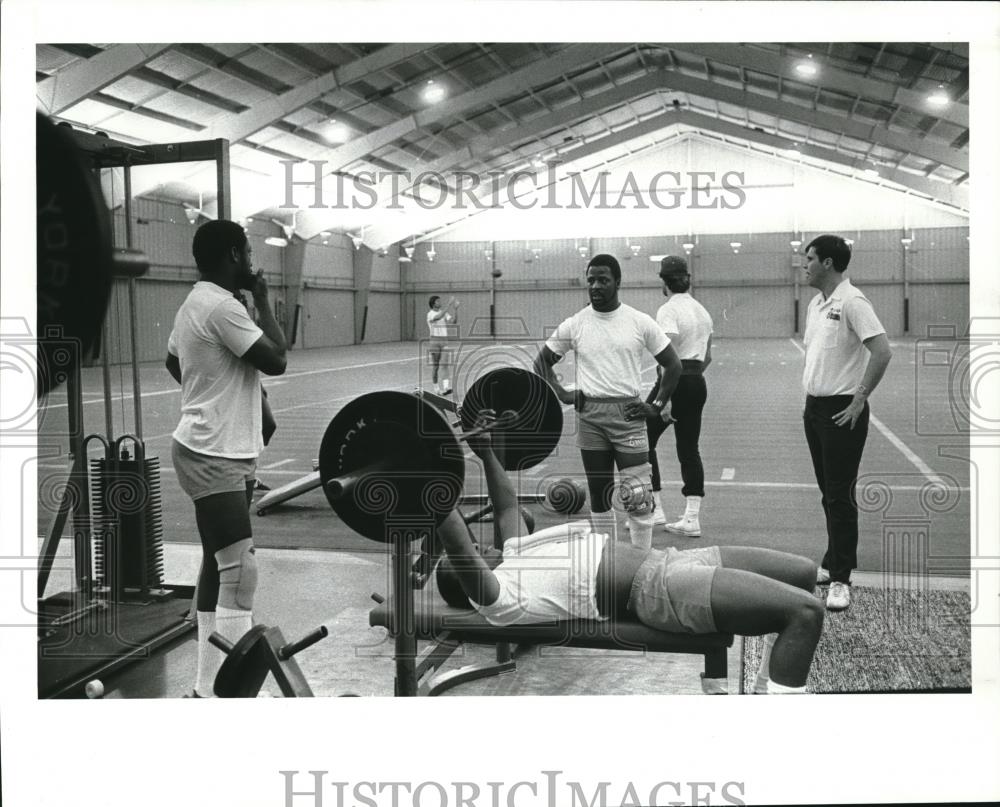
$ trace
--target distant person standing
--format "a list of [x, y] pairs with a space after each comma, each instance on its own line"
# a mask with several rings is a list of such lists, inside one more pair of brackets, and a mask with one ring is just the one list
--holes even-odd
[[820, 235], [806, 246], [806, 283], [820, 291], [808, 305], [805, 328], [805, 366], [803, 376], [805, 392], [804, 427], [825, 514], [828, 543], [816, 581], [830, 584], [826, 605], [829, 610], [843, 610], [850, 606], [850, 576], [857, 566], [858, 514], [853, 492], [869, 427], [869, 397], [882, 378], [891, 358], [891, 349], [884, 329], [868, 299], [844, 276], [851, 257], [851, 247], [838, 235]]
[[[448, 343], [457, 333], [458, 308], [460, 304], [454, 297], [450, 297], [446, 306], [442, 308], [439, 295], [432, 295], [428, 300], [429, 309], [427, 319], [430, 335], [429, 352], [432, 368], [433, 391], [438, 394], [448, 395], [452, 392], [450, 373], [452, 358]], [[438, 383], [440, 373], [442, 377], [441, 384]]]
[[[700, 510], [704, 492], [704, 469], [699, 448], [703, 409], [707, 400], [707, 388], [703, 374], [711, 361], [712, 318], [704, 307], [689, 294], [691, 278], [685, 259], [677, 256], [667, 256], [662, 259], [659, 274], [667, 301], [657, 310], [656, 321], [674, 347], [682, 365], [681, 375], [670, 399], [669, 418], [653, 417], [647, 420], [653, 488], [660, 496], [663, 514], [668, 510], [662, 490], [656, 451], [657, 441], [673, 419], [676, 450], [683, 482], [682, 494], [686, 501], [685, 511], [678, 521], [664, 525], [666, 531], [694, 538], [701, 536]], [[660, 390], [658, 381], [646, 399], [651, 402]]]

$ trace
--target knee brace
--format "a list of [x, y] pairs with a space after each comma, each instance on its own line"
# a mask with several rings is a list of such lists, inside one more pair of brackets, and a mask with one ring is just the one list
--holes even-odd
[[646, 464], [629, 468], [621, 472], [622, 478], [618, 488], [618, 495], [624, 509], [631, 517], [640, 517], [650, 515], [655, 511], [656, 501], [650, 478], [651, 466]]
[[236, 610], [252, 610], [254, 593], [257, 587], [258, 571], [252, 539], [247, 538], [234, 543], [216, 552], [215, 556], [219, 571], [219, 587], [218, 606]]

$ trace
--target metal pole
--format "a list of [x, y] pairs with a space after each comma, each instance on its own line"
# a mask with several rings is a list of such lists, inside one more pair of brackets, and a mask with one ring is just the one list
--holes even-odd
[[113, 409], [110, 390], [111, 384], [108, 334], [107, 323], [107, 317], [102, 324], [101, 346], [102, 360], [102, 369], [104, 393], [104, 401], [106, 428], [106, 436], [109, 442], [113, 442], [115, 438], [113, 431]]
[[491, 258], [490, 262], [491, 284], [489, 313], [490, 319], [490, 334], [493, 339], [496, 335], [496, 308], [495, 304], [496, 290], [496, 280], [495, 273], [496, 262], [495, 243], [490, 241], [490, 252]]
[[395, 695], [399, 697], [412, 697], [417, 695], [416, 661], [417, 643], [413, 621], [413, 590], [410, 563], [410, 530], [389, 527], [392, 551], [393, 601], [393, 629], [394, 633], [396, 674], [395, 683]]
[[229, 150], [229, 141], [221, 138], [215, 140], [215, 154], [217, 181], [217, 219], [231, 219], [231, 204]]
[[[139, 440], [143, 439], [141, 407], [141, 388], [137, 349], [136, 292], [136, 281], [134, 277], [128, 277], [129, 319], [131, 345], [131, 358], [133, 382], [133, 402], [135, 425], [135, 433]], [[124, 167], [124, 209], [126, 240], [126, 247], [130, 250], [134, 248], [131, 208], [131, 168], [127, 158]]]

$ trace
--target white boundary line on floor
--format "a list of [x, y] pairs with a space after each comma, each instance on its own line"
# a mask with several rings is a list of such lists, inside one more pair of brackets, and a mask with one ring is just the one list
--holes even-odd
[[[869, 421], [911, 464], [933, 484], [947, 487], [946, 482], [937, 474], [911, 449], [896, 434], [877, 418], [874, 414], [870, 413]], [[790, 338], [791, 343], [805, 356], [805, 349], [796, 339]]]
[[[376, 366], [409, 362], [419, 360], [420, 357], [411, 357], [405, 359], [389, 360], [350, 365], [297, 372], [275, 377], [275, 380], [280, 379], [283, 384], [291, 379], [311, 375], [372, 367]], [[176, 394], [180, 393], [180, 386], [170, 389], [144, 393], [140, 396], [143, 399], [165, 395]], [[90, 400], [83, 401], [84, 405], [90, 404], [103, 403], [104, 399], [102, 393], [83, 393], [87, 395], [101, 395], [101, 397]], [[112, 402], [132, 399], [132, 395], [116, 395], [111, 397]], [[55, 409], [66, 408], [69, 404], [53, 404], [43, 408], [48, 409]]]
[[[712, 481], [706, 480], [705, 484], [710, 487], [751, 488], [766, 488], [816, 491], [816, 483], [787, 482], [741, 481]], [[275, 470], [267, 470], [267, 476], [279, 476], [302, 477], [310, 475], [314, 471], [308, 470]], [[897, 491], [924, 491], [924, 486], [918, 485], [897, 485], [892, 488]], [[68, 465], [45, 464], [37, 466], [42, 469], [59, 470], [68, 470]], [[521, 476], [519, 480], [522, 485], [528, 485], [543, 479], [533, 477]], [[680, 487], [683, 483], [679, 480], [665, 480], [662, 485], [670, 487]], [[175, 473], [174, 468], [169, 465], [161, 465], [160, 472]], [[585, 481], [584, 477], [568, 474], [567, 478], [580, 482]], [[963, 486], [954, 489], [966, 493], [971, 488]]]

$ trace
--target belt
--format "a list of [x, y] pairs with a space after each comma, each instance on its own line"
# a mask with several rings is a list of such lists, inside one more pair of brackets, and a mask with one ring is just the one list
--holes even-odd
[[703, 363], [701, 360], [693, 359], [681, 360], [682, 368], [681, 375], [701, 375], [703, 372]]
[[587, 403], [626, 403], [635, 402], [639, 400], [638, 396], [602, 397], [593, 397], [585, 394], [585, 399]]

